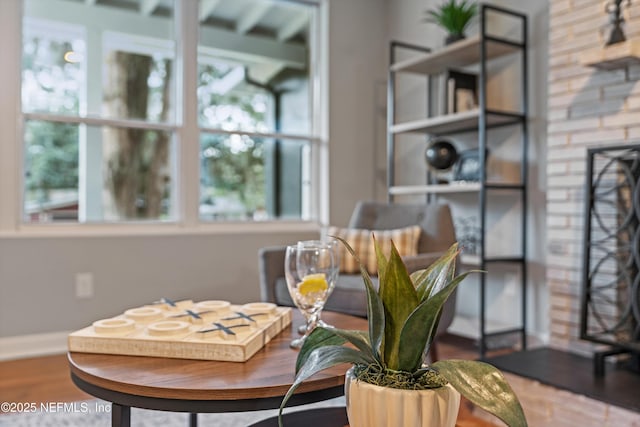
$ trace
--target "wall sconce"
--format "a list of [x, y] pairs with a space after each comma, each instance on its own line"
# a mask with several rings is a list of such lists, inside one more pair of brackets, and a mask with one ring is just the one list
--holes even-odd
[[[610, 0], [605, 6], [605, 10], [610, 16], [610, 21], [613, 26], [609, 39], [606, 44], [606, 46], [626, 41], [626, 38], [622, 29], [622, 23], [625, 21], [621, 14], [622, 8], [621, 4], [623, 0]], [[626, 6], [630, 6], [632, 0], [627, 0]]]

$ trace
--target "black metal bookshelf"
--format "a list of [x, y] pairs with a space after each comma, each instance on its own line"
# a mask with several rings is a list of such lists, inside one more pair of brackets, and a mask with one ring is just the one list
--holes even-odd
[[[490, 339], [515, 334], [519, 336], [521, 349], [525, 349], [527, 345], [527, 265], [526, 258], [527, 236], [527, 197], [528, 109], [527, 16], [515, 11], [482, 3], [479, 8], [479, 34], [448, 45], [436, 51], [425, 47], [394, 41], [390, 44], [390, 64], [388, 73], [387, 132], [387, 175], [388, 201], [393, 202], [398, 195], [425, 194], [428, 200], [451, 193], [478, 193], [479, 237], [478, 247], [479, 256], [473, 257], [475, 266], [488, 272], [497, 263], [516, 265], [520, 270], [521, 313], [520, 326], [491, 331], [487, 331], [487, 274], [479, 274], [479, 337], [478, 341], [480, 356], [485, 357]], [[429, 135], [429, 137], [461, 134], [470, 132], [478, 133], [479, 182], [457, 184], [420, 185], [396, 186], [396, 139], [398, 135], [409, 133]], [[509, 256], [491, 256], [487, 254], [487, 217], [489, 196], [496, 192], [512, 192], [521, 204], [520, 253]], [[477, 99], [477, 108], [449, 114], [434, 114], [434, 78], [451, 69], [459, 69], [470, 66], [478, 66]], [[488, 182], [487, 177], [487, 148], [490, 144], [488, 130], [506, 126], [519, 127], [520, 141], [520, 182], [514, 183]], [[495, 59], [520, 54], [520, 80], [515, 82], [520, 91], [520, 108], [515, 111], [505, 111], [487, 108], [487, 81], [489, 77], [488, 63]], [[426, 77], [426, 118], [396, 123], [396, 78], [400, 72]], [[489, 15], [494, 15], [498, 19], [504, 19], [515, 25], [517, 37], [500, 37], [490, 33], [487, 22]], [[413, 51], [414, 55], [405, 60], [397, 61], [399, 49]]]

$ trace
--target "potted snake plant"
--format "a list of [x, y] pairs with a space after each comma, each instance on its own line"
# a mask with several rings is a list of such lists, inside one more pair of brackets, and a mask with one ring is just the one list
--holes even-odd
[[[461, 394], [476, 405], [495, 415], [511, 427], [527, 427], [527, 421], [517, 397], [499, 370], [485, 362], [460, 360], [441, 360], [427, 366], [423, 361], [434, 339], [443, 305], [454, 289], [469, 273], [455, 276], [455, 265], [459, 251], [456, 243], [428, 269], [409, 274], [394, 244], [388, 257], [380, 251], [378, 244], [374, 243], [377, 257], [379, 286], [377, 291], [367, 270], [358, 260], [367, 296], [368, 331], [346, 330], [330, 327], [318, 327], [307, 338], [297, 358], [295, 380], [281, 403], [278, 424], [282, 427], [282, 413], [286, 403], [300, 384], [315, 373], [339, 364], [348, 363], [353, 365], [346, 374], [345, 391], [350, 427], [414, 426], [429, 427], [455, 427]], [[356, 259], [354, 251], [344, 240], [339, 239]]]
[[428, 14], [424, 21], [431, 23], [436, 24], [443, 28], [447, 33], [447, 38], [444, 40], [446, 45], [465, 38], [464, 32], [465, 30], [477, 13], [477, 4], [468, 2], [467, 0], [462, 0], [458, 4], [456, 0], [446, 0], [440, 5], [425, 12]]

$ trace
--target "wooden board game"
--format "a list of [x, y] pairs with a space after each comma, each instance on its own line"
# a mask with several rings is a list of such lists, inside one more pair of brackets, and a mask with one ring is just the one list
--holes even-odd
[[128, 310], [116, 317], [96, 321], [90, 326], [70, 334], [68, 338], [69, 351], [79, 352], [208, 360], [243, 362], [251, 357], [275, 336], [291, 323], [291, 308], [278, 306], [274, 304], [257, 302], [243, 305], [232, 305], [228, 302], [214, 300], [195, 303], [189, 300], [175, 302], [165, 299], [156, 303]]

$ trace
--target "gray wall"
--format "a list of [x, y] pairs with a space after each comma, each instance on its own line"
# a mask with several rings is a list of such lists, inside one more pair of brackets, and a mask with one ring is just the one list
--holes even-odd
[[[185, 297], [196, 299], [226, 299], [235, 302], [258, 300], [257, 250], [263, 246], [282, 244], [315, 235], [309, 232], [282, 232], [265, 226], [266, 230], [255, 232], [159, 236], [101, 237], [0, 237], [0, 338], [4, 337], [78, 329], [101, 317], [118, 314], [124, 309], [164, 296]], [[376, 83], [385, 79], [384, 29], [386, 25], [384, 0], [331, 0], [329, 11], [331, 19], [329, 39], [330, 147], [330, 223], [344, 226], [357, 200], [374, 198], [374, 177], [372, 147], [374, 143]], [[95, 298], [86, 300], [75, 299], [75, 273], [90, 272], [94, 274]]]
[[387, 57], [386, 52], [387, 0], [332, 0], [330, 4], [330, 51], [329, 70], [331, 90], [329, 117], [330, 163], [331, 167], [330, 184], [331, 218], [333, 223], [346, 223], [354, 206], [351, 201], [366, 197], [384, 200], [386, 184], [383, 173], [376, 167], [381, 154], [384, 155], [386, 118], [385, 108], [386, 100], [385, 96]]
[[[172, 236], [90, 237], [68, 238], [5, 238], [0, 241], [0, 337], [77, 329], [90, 323], [94, 320], [119, 314], [125, 309], [151, 302], [159, 298], [223, 299], [238, 303], [259, 300], [257, 276], [257, 251], [262, 246], [286, 243], [299, 237], [313, 237], [312, 233], [285, 234], [259, 233]], [[89, 272], [93, 274], [95, 294], [91, 299], [75, 299], [75, 274], [79, 272]]]

